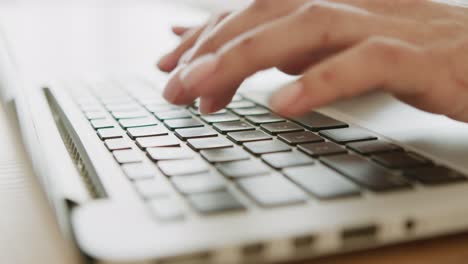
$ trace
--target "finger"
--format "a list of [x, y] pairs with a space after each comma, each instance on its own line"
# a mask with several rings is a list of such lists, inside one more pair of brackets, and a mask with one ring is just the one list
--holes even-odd
[[172, 32], [178, 36], [182, 36], [183, 35], [188, 31], [192, 29], [192, 27], [177, 26], [173, 26], [172, 28]]
[[216, 112], [220, 110], [231, 101], [231, 100], [234, 95], [234, 93], [230, 93], [228, 94], [223, 94], [223, 96], [210, 96], [202, 97], [201, 100], [199, 109], [202, 114], [208, 114]]
[[159, 69], [166, 72], [169, 72], [176, 68], [179, 60], [182, 55], [189, 49], [193, 46], [202, 32], [205, 28], [205, 26], [200, 27], [192, 29], [186, 32], [180, 44], [176, 48], [176, 49], [167, 54], [162, 57], [158, 63]]
[[309, 53], [301, 55], [297, 58], [293, 58], [284, 65], [280, 65], [276, 68], [285, 73], [293, 75], [297, 75], [301, 74], [311, 66], [320, 62], [328, 57], [341, 51], [345, 49], [345, 47], [340, 48], [323, 48], [322, 51], [314, 53]]
[[257, 26], [272, 20], [286, 15], [294, 10], [303, 4], [308, 0], [291, 0], [287, 1], [267, 0], [257, 0], [247, 8], [225, 19], [223, 22], [218, 24], [203, 40], [197, 43], [194, 48], [194, 51], [188, 61], [188, 63], [201, 56], [218, 50], [221, 46], [243, 33]]
[[174, 104], [179, 105], [187, 105], [192, 103], [196, 97], [195, 95], [191, 95], [188, 91], [186, 91], [182, 88], [182, 84], [180, 82], [180, 72], [179, 68], [182, 66], [180, 66], [177, 68], [172, 72], [168, 82], [167, 81], [166, 88], [163, 92], [163, 97], [168, 101]]
[[[271, 97], [270, 104], [274, 111], [287, 116], [295, 116], [309, 111], [314, 108], [326, 105], [341, 99], [352, 97], [375, 89], [380, 88], [403, 97], [414, 97], [423, 95], [441, 78], [433, 76], [438, 72], [433, 63], [428, 63], [427, 58], [420, 48], [404, 42], [387, 38], [372, 38], [338, 55], [327, 60], [305, 72], [303, 77], [281, 89]], [[434, 104], [437, 100], [426, 98], [426, 103]]]
[[[321, 2], [312, 2], [314, 3], [301, 12], [275, 21], [257, 28], [240, 36], [227, 44], [215, 54], [206, 55], [194, 61], [180, 73], [182, 87], [189, 95], [196, 96], [221, 95], [226, 92], [233, 92], [243, 80], [257, 71], [288, 63], [291, 58], [295, 58], [303, 54], [319, 52], [323, 47], [348, 46], [367, 36], [370, 32], [369, 25], [379, 24], [373, 16], [353, 11], [336, 9], [336, 4], [330, 6]], [[379, 28], [387, 27], [380, 24]], [[329, 25], [324, 26], [324, 22]]]

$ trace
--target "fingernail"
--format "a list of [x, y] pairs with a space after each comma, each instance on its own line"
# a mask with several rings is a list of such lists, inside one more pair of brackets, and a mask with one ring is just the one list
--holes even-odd
[[173, 63], [173, 53], [169, 53], [165, 55], [159, 60], [158, 64], [158, 67], [162, 69], [166, 69], [171, 67]]
[[270, 105], [273, 110], [277, 112], [283, 112], [289, 108], [293, 108], [295, 104], [299, 101], [303, 91], [303, 86], [301, 82], [294, 82], [282, 88], [276, 93], [272, 97], [270, 100]]
[[217, 67], [218, 61], [217, 57], [213, 54], [209, 54], [201, 57], [197, 59], [186, 67], [180, 74], [180, 80], [182, 84], [185, 89], [189, 90], [196, 85], [208, 77], [215, 71]]
[[171, 78], [170, 79], [166, 85], [165, 90], [164, 88], [163, 96], [168, 102], [172, 103], [176, 103], [177, 98], [183, 91], [182, 85], [179, 80], [180, 79], [175, 76]]
[[203, 115], [207, 115], [212, 113], [213, 111], [213, 100], [210, 98], [202, 98], [200, 104], [199, 108], [199, 112]]

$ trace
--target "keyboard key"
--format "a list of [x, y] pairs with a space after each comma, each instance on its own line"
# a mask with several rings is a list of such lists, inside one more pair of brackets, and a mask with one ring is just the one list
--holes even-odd
[[163, 103], [157, 103], [155, 104], [145, 104], [145, 108], [149, 111], [153, 113], [159, 113], [163, 112], [176, 110], [180, 110], [180, 107]]
[[177, 160], [165, 161], [161, 161], [157, 163], [159, 167], [164, 174], [168, 176], [178, 176], [185, 175], [196, 174], [204, 172], [207, 172], [209, 168], [207, 164], [202, 160], [196, 159], [190, 160]]
[[144, 117], [144, 118], [124, 119], [119, 120], [120, 125], [124, 128], [126, 129], [129, 128], [138, 127], [153, 126], [158, 124], [156, 120], [152, 117]]
[[134, 110], [132, 111], [116, 111], [112, 112], [112, 116], [116, 119], [121, 119], [138, 118], [145, 117], [149, 115], [149, 113], [143, 110]]
[[191, 115], [188, 110], [184, 109], [180, 109], [176, 110], [166, 111], [163, 112], [155, 113], [155, 115], [158, 119], [162, 120], [177, 119], [186, 118], [190, 118], [191, 116]]
[[250, 158], [250, 156], [246, 151], [242, 149], [237, 147], [232, 147], [234, 148], [226, 148], [216, 149], [202, 150], [200, 153], [205, 159], [212, 163], [225, 162], [232, 161], [245, 160]]
[[404, 171], [404, 175], [411, 179], [416, 180], [424, 184], [429, 185], [436, 185], [463, 181], [467, 180], [465, 176], [458, 172], [442, 166], [435, 166], [433, 167], [423, 167], [406, 170]]
[[122, 137], [122, 133], [120, 129], [114, 128], [105, 128], [101, 129], [98, 129], [97, 132], [98, 135], [101, 140], [111, 139], [116, 138], [120, 138]]
[[184, 140], [194, 138], [215, 137], [219, 134], [212, 129], [208, 127], [196, 127], [198, 128], [193, 128], [177, 129], [175, 135], [181, 139]]
[[317, 112], [310, 112], [300, 117], [294, 118], [293, 120], [310, 129], [314, 131], [318, 131], [320, 130], [327, 129], [344, 128], [348, 126], [347, 124], [329, 117]]
[[224, 134], [224, 133], [235, 132], [244, 131], [255, 130], [255, 128], [247, 123], [240, 121], [235, 121], [231, 122], [227, 122], [219, 123], [215, 123], [213, 126], [216, 130]]
[[236, 143], [241, 144], [241, 143], [254, 141], [269, 140], [273, 138], [267, 134], [263, 132], [258, 130], [253, 130], [255, 131], [250, 131], [234, 132], [228, 133], [228, 138]]
[[232, 142], [223, 137], [213, 137], [209, 138], [206, 138], [190, 139], [186, 142], [188, 142], [188, 146], [195, 150], [213, 149], [231, 147], [233, 146]]
[[238, 178], [247, 177], [260, 176], [265, 175], [269, 173], [269, 169], [265, 164], [258, 160], [246, 160], [242, 161], [237, 161], [221, 163], [217, 164], [217, 167], [220, 172], [227, 177], [232, 178]]
[[101, 119], [105, 119], [106, 117], [106, 116], [105, 112], [101, 111], [85, 111], [84, 113], [87, 119], [90, 120]]
[[367, 188], [374, 191], [385, 191], [398, 188], [409, 187], [409, 183], [403, 178], [397, 175], [393, 174], [388, 170], [369, 161], [357, 155], [336, 155], [322, 158], [322, 161], [327, 165], [349, 178]]
[[293, 145], [305, 143], [313, 143], [322, 142], [325, 140], [324, 139], [317, 135], [309, 131], [301, 131], [303, 132], [282, 133], [278, 135], [278, 138], [287, 143], [291, 145]]
[[248, 142], [244, 144], [244, 148], [248, 150], [250, 152], [256, 155], [279, 152], [290, 151], [291, 151], [291, 148], [286, 144], [281, 141], [274, 139], [273, 140], [265, 141], [252, 142]]
[[148, 154], [148, 155], [153, 161], [168, 160], [189, 159], [194, 158], [195, 156], [193, 152], [187, 148], [177, 147], [160, 147], [158, 148], [147, 148], [146, 150]]
[[[189, 111], [195, 115], [199, 116], [202, 114], [199, 111], [198, 107], [191, 107], [190, 106]], [[218, 111], [211, 114], [212, 115], [220, 114], [224, 114], [228, 112], [227, 111], [226, 109], [222, 109]]]
[[356, 142], [347, 144], [347, 147], [361, 154], [366, 155], [378, 153], [394, 151], [399, 151], [403, 149], [400, 147], [390, 143], [382, 141], [376, 140], [372, 141]]
[[231, 100], [231, 102], [235, 102], [240, 101], [245, 99], [241, 96], [241, 95], [237, 94], [233, 96]]
[[313, 159], [306, 155], [302, 153], [294, 151], [294, 152], [277, 153], [269, 154], [262, 155], [262, 159], [268, 164], [274, 168], [277, 169], [281, 169], [289, 167], [312, 164], [314, 163]]
[[176, 176], [171, 178], [172, 182], [178, 191], [184, 194], [192, 194], [210, 192], [222, 190], [226, 187], [224, 182], [221, 176], [207, 172], [209, 173], [204, 173], [186, 176]]
[[286, 120], [282, 118], [272, 114], [263, 114], [265, 115], [260, 115], [246, 116], [245, 118], [250, 122], [256, 125], [258, 125], [267, 123], [282, 122]]
[[127, 111], [137, 111], [142, 109], [142, 107], [136, 103], [108, 103], [110, 104], [105, 104], [105, 106], [110, 112]]
[[144, 137], [157, 136], [166, 135], [168, 134], [168, 130], [163, 126], [158, 125], [156, 126], [136, 127], [127, 129], [127, 134], [133, 139], [140, 137]]
[[350, 127], [346, 128], [329, 130], [323, 130], [319, 132], [319, 136], [320, 135], [340, 144], [344, 144], [352, 142], [362, 141], [375, 140], [377, 139], [377, 137], [366, 131], [359, 128]]
[[184, 218], [183, 210], [180, 204], [172, 198], [160, 198], [158, 199], [154, 199], [148, 202], [148, 204], [150, 208], [153, 213], [159, 220], [166, 221], [180, 220]]
[[388, 152], [386, 153], [376, 154], [372, 156], [372, 159], [386, 167], [394, 169], [399, 169], [419, 167], [433, 164], [428, 160], [414, 153], [406, 152]]
[[238, 115], [242, 116], [257, 115], [261, 115], [270, 113], [268, 110], [262, 107], [252, 107], [250, 108], [242, 108], [232, 109], [232, 111]]
[[122, 168], [127, 177], [132, 180], [150, 179], [155, 177], [156, 175], [156, 168], [153, 167], [147, 164], [141, 163], [129, 163], [131, 164], [126, 164], [122, 165]]
[[133, 149], [129, 149], [127, 150], [117, 150], [112, 152], [113, 155], [117, 162], [122, 163], [120, 164], [129, 163], [141, 162], [142, 160], [142, 158], [139, 152], [138, 152]]
[[161, 178], [159, 177], [149, 179], [134, 181], [134, 185], [138, 193], [145, 199], [151, 199], [161, 197], [169, 197], [174, 192], [170, 185]]
[[298, 149], [314, 157], [328, 155], [333, 155], [347, 153], [346, 149], [345, 149], [338, 145], [334, 143], [330, 142], [323, 142], [319, 143], [315, 143], [303, 144], [298, 145]]
[[162, 135], [164, 136], [144, 137], [138, 138], [136, 139], [136, 143], [139, 147], [143, 149], [153, 147], [170, 147], [179, 146], [180, 142], [175, 136], [171, 135]]
[[279, 123], [273, 123], [265, 124], [261, 125], [261, 128], [271, 134], [285, 133], [290, 132], [303, 131], [304, 129], [298, 125], [294, 123], [290, 122], [281, 122]]
[[239, 100], [241, 101], [237, 101], [229, 103], [227, 106], [228, 109], [232, 109], [247, 108], [255, 107], [256, 105], [255, 103], [245, 100]]
[[198, 194], [191, 195], [187, 197], [189, 202], [198, 212], [206, 214], [218, 213], [235, 210], [244, 210], [245, 208], [233, 195], [226, 191], [221, 191], [217, 192]]
[[130, 105], [133, 105], [137, 107], [139, 106], [132, 98], [126, 97], [119, 97], [121, 98], [115, 97], [109, 97], [105, 98], [101, 98], [101, 100], [106, 107], [110, 109], [111, 109], [114, 107]]
[[265, 207], [269, 207], [285, 205], [303, 202], [307, 199], [306, 194], [299, 188], [284, 177], [278, 174], [269, 176], [243, 179], [238, 181], [239, 186], [243, 191], [260, 205]]
[[165, 120], [164, 122], [168, 128], [172, 129], [188, 128], [199, 127], [203, 127], [204, 125], [203, 123], [198, 120], [191, 118], [185, 118], [183, 119], [177, 119]]
[[283, 171], [285, 175], [297, 184], [312, 194], [320, 199], [331, 199], [360, 194], [359, 188], [354, 184], [336, 172], [322, 165], [317, 164], [317, 165], [288, 168]]
[[111, 139], [105, 140], [105, 145], [110, 151], [126, 149], [130, 149], [131, 147], [130, 143], [125, 139], [121, 138], [117, 138], [115, 139]]
[[218, 123], [225, 122], [238, 121], [240, 118], [237, 116], [230, 113], [226, 113], [224, 114], [218, 114], [204, 115], [200, 116], [202, 120], [203, 120], [208, 123], [212, 124], [213, 123]]
[[94, 129], [111, 128], [114, 127], [114, 123], [111, 120], [107, 119], [98, 119], [94, 120], [89, 121]]
[[87, 112], [95, 112], [103, 110], [103, 107], [98, 103], [90, 103], [88, 104], [79, 104], [79, 107], [82, 111]]

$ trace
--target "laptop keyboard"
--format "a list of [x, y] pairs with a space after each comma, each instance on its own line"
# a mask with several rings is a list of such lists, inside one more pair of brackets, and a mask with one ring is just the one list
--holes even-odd
[[178, 192], [192, 210], [203, 215], [235, 211], [241, 213], [252, 207], [257, 207], [266, 209], [303, 203], [312, 200], [357, 199], [364, 192], [380, 193], [400, 190], [411, 191], [417, 185], [436, 185], [464, 181], [465, 176], [451, 169], [437, 164], [426, 158], [380, 138], [369, 131], [335, 119], [318, 112], [311, 112], [298, 118], [288, 119], [276, 114], [264, 107], [237, 94], [226, 108], [210, 115], [199, 115], [198, 102], [186, 107], [171, 106], [155, 91], [135, 89], [128, 90], [113, 88], [74, 93], [73, 97], [101, 141], [111, 153], [150, 210], [161, 220], [183, 220], [188, 216], [184, 208], [174, 196]]

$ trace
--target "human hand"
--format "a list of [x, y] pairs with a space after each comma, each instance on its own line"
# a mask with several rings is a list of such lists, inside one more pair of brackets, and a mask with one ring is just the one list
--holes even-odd
[[[302, 0], [258, 0], [244, 10], [235, 12], [223, 19], [216, 19], [207, 26], [195, 29], [172, 54], [161, 61], [160, 69], [174, 72], [164, 92], [165, 99], [176, 104], [190, 104], [196, 97], [201, 97], [200, 110], [204, 113], [215, 112], [228, 104], [238, 87], [244, 79], [260, 70], [276, 67], [288, 73], [303, 74], [299, 79], [283, 87], [273, 94], [270, 101], [271, 107], [280, 114], [287, 116], [299, 115], [318, 107], [376, 89], [382, 89], [393, 94], [398, 98], [418, 108], [468, 122], [468, 9], [422, 0], [344, 0], [324, 1]], [[179, 63], [178, 69], [174, 69], [184, 53], [185, 63]]]

